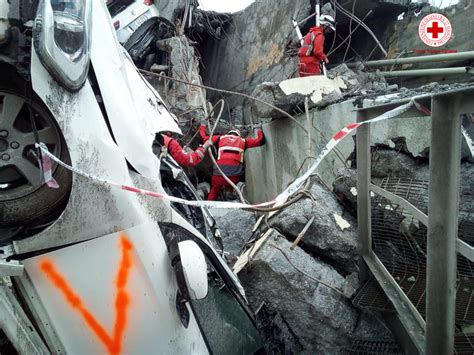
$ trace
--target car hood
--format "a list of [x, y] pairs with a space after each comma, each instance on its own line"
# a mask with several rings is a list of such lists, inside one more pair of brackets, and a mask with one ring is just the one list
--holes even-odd
[[91, 49], [91, 62], [95, 72], [114, 138], [129, 163], [141, 174], [149, 178], [156, 179], [158, 170], [158, 161], [151, 151], [152, 143], [157, 132], [164, 131], [169, 131], [182, 134], [174, 117], [167, 109], [161, 97], [138, 71], [128, 55], [118, 41], [106, 7], [105, 3], [93, 0], [93, 19]]

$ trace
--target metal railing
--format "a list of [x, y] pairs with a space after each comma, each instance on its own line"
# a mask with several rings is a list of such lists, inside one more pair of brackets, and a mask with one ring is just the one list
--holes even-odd
[[[474, 248], [458, 238], [459, 183], [460, 179], [461, 144], [461, 114], [474, 112], [474, 88], [465, 88], [419, 98], [423, 105], [431, 108], [431, 120], [430, 173], [428, 209], [427, 215], [411, 203], [399, 196], [380, 187], [371, 184], [370, 124], [361, 125], [357, 130], [356, 144], [357, 158], [357, 201], [359, 250], [361, 257], [361, 280], [368, 280], [371, 276], [375, 278], [393, 305], [402, 324], [412, 343], [420, 354], [453, 354], [454, 346], [456, 294], [456, 265], [458, 252], [472, 262], [474, 258]], [[374, 252], [372, 238], [372, 209], [371, 194], [375, 193], [400, 206], [427, 227], [426, 264], [426, 314], [425, 319], [410, 300], [397, 281]], [[358, 122], [364, 122], [409, 101], [408, 99], [397, 102], [360, 109], [357, 114]], [[419, 112], [414, 108], [403, 115], [412, 117], [420, 116]]]

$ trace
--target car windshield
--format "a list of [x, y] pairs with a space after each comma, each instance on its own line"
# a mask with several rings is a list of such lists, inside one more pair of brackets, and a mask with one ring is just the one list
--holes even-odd
[[107, 0], [107, 7], [112, 18], [124, 10], [135, 1], [133, 0]]

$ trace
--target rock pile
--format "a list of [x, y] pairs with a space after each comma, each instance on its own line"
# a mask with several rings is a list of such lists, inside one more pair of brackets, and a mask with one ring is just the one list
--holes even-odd
[[[257, 318], [267, 342], [267, 352], [272, 353], [339, 353], [350, 348], [353, 340], [360, 337], [393, 339], [383, 323], [377, 316], [356, 308], [351, 301], [359, 287], [357, 264], [356, 220], [345, 212], [332, 192], [317, 179], [313, 179], [308, 190], [308, 196], [301, 199], [270, 218], [260, 228], [271, 228], [272, 232], [246, 268], [240, 272], [239, 276], [246, 290], [250, 305], [257, 313]], [[252, 213], [243, 211], [234, 211], [217, 218], [217, 223], [223, 233], [225, 245], [232, 254], [242, 247], [250, 236], [255, 220]], [[303, 238], [296, 247], [291, 248], [293, 241], [313, 216], [315, 217]]]

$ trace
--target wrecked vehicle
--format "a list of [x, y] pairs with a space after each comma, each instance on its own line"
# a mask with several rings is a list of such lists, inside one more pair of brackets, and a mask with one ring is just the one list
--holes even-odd
[[[220, 353], [231, 348], [240, 353], [254, 353], [262, 347], [242, 286], [208, 239], [198, 231], [204, 228], [192, 218], [200, 219], [192, 209], [179, 209], [166, 199], [144, 196], [136, 186], [155, 192], [155, 197], [164, 197], [166, 188], [191, 199], [192, 188], [177, 188], [186, 184], [179, 167], [170, 162], [160, 162], [151, 150], [155, 133], [163, 131], [180, 132], [176, 122], [157, 93], [143, 78], [117, 40], [105, 2], [86, 0], [43, 0], [38, 3], [28, 1], [2, 2], [0, 18], [9, 20], [0, 27], [0, 274], [0, 352], [39, 353], [203, 353]], [[160, 179], [160, 170], [164, 170], [165, 181]], [[207, 221], [212, 218], [204, 212]]]
[[161, 39], [169, 38], [175, 34], [175, 27], [171, 22], [160, 16], [159, 12], [153, 0], [137, 0], [133, 1], [127, 0], [108, 0], [107, 6], [117, 33], [118, 40], [128, 52], [137, 67], [148, 70], [155, 62], [163, 60], [161, 51], [156, 47], [156, 42]]
[[153, 0], [107, 0], [106, 4], [112, 19], [114, 27], [117, 32], [117, 37], [120, 43], [124, 44], [136, 30], [148, 20], [154, 17], [159, 17], [159, 12], [155, 5]]

